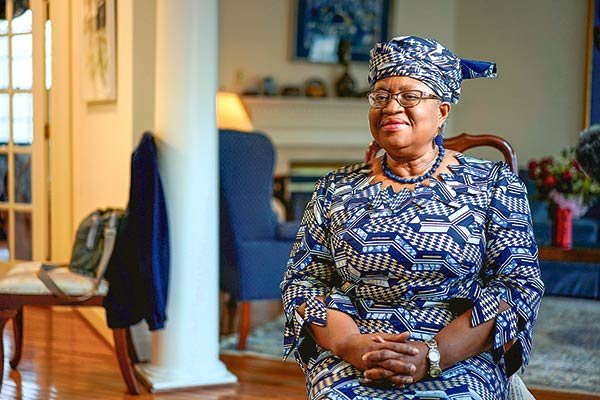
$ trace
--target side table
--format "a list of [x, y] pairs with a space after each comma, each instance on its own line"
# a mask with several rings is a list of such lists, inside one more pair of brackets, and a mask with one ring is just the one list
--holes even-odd
[[600, 248], [580, 248], [566, 249], [551, 247], [539, 247], [539, 262], [542, 279], [545, 285], [545, 294], [549, 295], [600, 299]]
[[600, 265], [600, 248], [579, 248], [565, 249], [554, 247], [539, 247], [539, 259], [549, 261], [575, 262], [584, 263], [596, 263]]

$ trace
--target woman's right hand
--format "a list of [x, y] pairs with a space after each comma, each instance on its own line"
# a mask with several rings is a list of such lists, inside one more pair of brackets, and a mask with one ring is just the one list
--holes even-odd
[[[412, 342], [408, 342], [409, 332], [397, 334], [377, 333], [361, 334], [358, 327], [352, 317], [347, 314], [337, 310], [327, 309], [327, 325], [321, 326], [310, 323], [309, 328], [314, 340], [323, 348], [329, 350], [361, 371], [367, 370], [367, 361], [365, 354], [379, 350], [389, 350], [395, 358], [402, 359], [404, 355], [416, 355], [418, 351]], [[395, 364], [395, 372], [388, 375], [397, 375], [399, 380], [405, 373], [407, 378], [415, 367], [409, 363], [403, 363], [399, 365]], [[304, 304], [297, 310], [304, 318]], [[319, 302], [324, 300], [318, 297]]]
[[[400, 334], [371, 333], [367, 334], [354, 333], [346, 336], [333, 345], [331, 350], [337, 355], [363, 372], [367, 369], [367, 362], [364, 355], [370, 352], [378, 350], [386, 350], [402, 354], [411, 355], [415, 355], [418, 351], [412, 343], [407, 341], [409, 335], [408, 331]], [[399, 369], [404, 371], [407, 376], [414, 370], [414, 366], [410, 364], [403, 365]], [[394, 372], [398, 374], [398, 369]]]

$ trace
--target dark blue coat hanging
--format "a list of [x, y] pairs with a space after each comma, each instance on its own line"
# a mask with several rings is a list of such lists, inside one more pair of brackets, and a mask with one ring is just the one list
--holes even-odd
[[168, 291], [170, 257], [168, 224], [165, 200], [157, 162], [157, 152], [152, 133], [145, 132], [137, 148], [132, 154], [130, 194], [126, 217], [122, 220], [118, 233], [116, 246], [105, 276], [110, 283], [109, 290], [104, 302], [107, 314], [109, 328], [126, 328], [145, 319], [151, 330], [163, 328], [166, 320], [166, 310]]

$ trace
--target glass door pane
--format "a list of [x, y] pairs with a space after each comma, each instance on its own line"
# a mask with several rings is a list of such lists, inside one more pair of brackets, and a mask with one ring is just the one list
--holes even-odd
[[0, 93], [0, 146], [8, 144], [10, 136], [10, 117], [9, 98], [9, 94], [4, 93]]
[[[34, 170], [33, 165], [45, 166], [43, 148], [37, 145], [37, 137], [44, 138], [44, 126], [47, 110], [45, 79], [45, 68], [46, 62], [44, 52], [47, 45], [45, 41], [46, 19], [44, 17], [47, 3], [42, 0], [0, 0], [0, 261], [31, 260], [35, 254], [44, 254], [35, 249], [45, 248], [39, 239], [47, 237], [39, 233], [45, 231], [44, 214], [39, 212], [39, 206], [45, 213], [44, 201], [35, 200], [46, 197], [34, 197], [47, 190], [44, 172]], [[40, 191], [33, 191], [34, 187], [39, 187]], [[1, 8], [6, 5], [5, 13]], [[38, 163], [36, 157], [41, 157]]]
[[17, 93], [13, 95], [13, 143], [17, 145], [31, 145], [33, 140], [33, 99], [31, 93]]
[[15, 202], [22, 204], [31, 204], [31, 154], [14, 154], [14, 168], [15, 174], [14, 178], [15, 186]]
[[32, 87], [33, 76], [32, 61], [32, 34], [12, 36], [12, 74], [13, 88], [20, 90], [30, 90]]
[[10, 233], [9, 218], [9, 212], [6, 210], [0, 210], [0, 261], [10, 261], [10, 254], [9, 237]]
[[12, 33], [28, 33], [32, 31], [32, 12], [29, 8], [29, 0], [14, 0], [13, 10], [12, 29]]
[[32, 221], [31, 212], [23, 212], [17, 211], [15, 214], [15, 227], [14, 231], [15, 245], [15, 258], [19, 260], [32, 260]]

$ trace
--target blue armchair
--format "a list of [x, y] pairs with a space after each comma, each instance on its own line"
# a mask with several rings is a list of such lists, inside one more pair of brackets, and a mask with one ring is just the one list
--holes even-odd
[[246, 133], [230, 130], [222, 130], [219, 135], [220, 143], [220, 223], [221, 235], [220, 286], [222, 290], [230, 294], [233, 300], [241, 302], [239, 349], [244, 350], [250, 325], [250, 302], [255, 300], [281, 299], [279, 285], [282, 280], [293, 242], [299, 224], [279, 222], [271, 206], [273, 193], [273, 173], [275, 158], [275, 150], [269, 138], [262, 133]]

